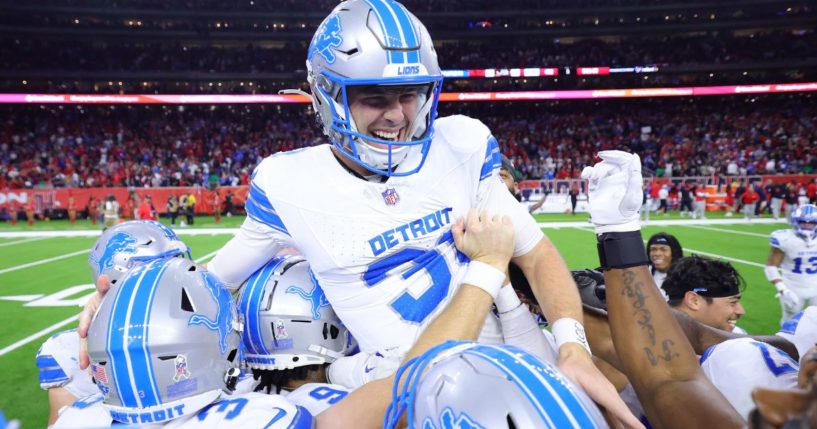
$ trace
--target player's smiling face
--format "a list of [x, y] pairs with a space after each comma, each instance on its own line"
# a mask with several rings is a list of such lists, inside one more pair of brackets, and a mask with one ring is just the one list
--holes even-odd
[[[420, 86], [363, 86], [349, 88], [348, 102], [352, 117], [359, 133], [382, 140], [391, 141], [409, 141], [408, 128], [414, 120], [418, 110]], [[367, 144], [383, 149], [385, 145], [367, 142]]]
[[745, 314], [745, 310], [740, 302], [741, 295], [738, 294], [733, 296], [717, 298], [712, 298], [712, 302], [707, 302], [703, 300], [703, 308], [698, 318], [700, 322], [713, 327], [730, 332], [734, 330], [737, 320]]
[[649, 249], [649, 257], [651, 262], [655, 269], [661, 272], [667, 272], [670, 267], [672, 260], [672, 251], [670, 246], [663, 244], [652, 244]]

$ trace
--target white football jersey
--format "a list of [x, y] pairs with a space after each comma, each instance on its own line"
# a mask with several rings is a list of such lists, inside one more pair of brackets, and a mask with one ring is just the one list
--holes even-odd
[[314, 416], [316, 416], [328, 408], [336, 404], [349, 394], [350, 390], [345, 387], [336, 384], [320, 383], [308, 383], [284, 395], [288, 401], [298, 406], [306, 409]]
[[751, 397], [752, 390], [758, 387], [777, 389], [787, 389], [796, 387], [798, 378], [799, 364], [786, 353], [770, 345], [747, 338], [739, 338], [726, 341], [711, 347], [701, 357], [701, 365], [705, 375], [745, 419], [755, 407]]
[[75, 328], [57, 333], [44, 342], [36, 354], [36, 364], [39, 370], [39, 379], [40, 387], [45, 390], [57, 387], [62, 387], [77, 398], [82, 398], [100, 392], [93, 382], [90, 373], [79, 368], [79, 337]]
[[785, 285], [803, 299], [817, 298], [817, 240], [807, 240], [798, 235], [793, 229], [775, 230], [770, 236], [770, 246], [780, 249], [785, 255], [780, 266], [782, 270], [782, 278]]
[[[269, 395], [258, 393], [247, 393], [240, 395], [226, 396], [202, 409], [197, 413], [160, 424], [142, 424], [138, 427], [145, 429], [155, 428], [176, 429], [230, 429], [234, 428], [261, 429], [312, 429], [313, 418], [311, 413], [304, 408], [296, 406], [280, 395]], [[102, 404], [103, 396], [99, 393], [77, 401], [73, 405], [62, 410], [58, 419], [53, 426], [54, 429], [67, 428], [80, 428], [87, 429], [111, 427], [114, 423], [110, 413]]]
[[800, 356], [803, 357], [807, 351], [817, 343], [817, 306], [809, 306], [803, 311], [796, 314], [782, 324], [780, 331], [776, 334], [788, 340], [794, 344]]
[[[349, 173], [336, 159], [328, 144], [277, 154], [264, 160], [255, 170], [246, 207], [248, 216], [240, 231], [208, 265], [208, 269], [231, 287], [236, 287], [284, 247], [295, 247], [306, 258], [325, 295], [310, 297], [315, 306], [330, 305], [353, 334], [363, 352], [390, 351], [406, 352], [423, 330], [444, 308], [463, 277], [467, 259], [455, 249], [450, 226], [471, 208], [510, 215], [515, 228], [516, 243], [514, 255], [528, 253], [544, 236], [526, 209], [514, 199], [498, 176], [500, 157], [496, 141], [482, 122], [462, 116], [452, 116], [435, 121], [435, 133], [424, 165], [418, 173], [404, 177], [392, 177], [383, 183], [364, 180]], [[489, 318], [493, 340], [497, 339], [498, 323], [495, 318]]]

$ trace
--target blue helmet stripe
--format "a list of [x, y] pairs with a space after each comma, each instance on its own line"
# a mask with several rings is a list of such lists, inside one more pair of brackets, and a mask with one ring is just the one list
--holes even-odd
[[274, 271], [281, 262], [275, 261], [268, 264], [250, 278], [246, 295], [244, 310], [245, 324], [246, 329], [244, 335], [245, 339], [244, 343], [247, 348], [247, 352], [251, 354], [270, 354], [263, 341], [262, 332], [263, 327], [261, 322], [260, 312], [267, 281], [274, 273]]
[[108, 354], [115, 383], [123, 406], [139, 408], [161, 404], [160, 393], [156, 384], [148, 347], [148, 327], [150, 312], [156, 288], [167, 265], [165, 260], [135, 268], [136, 272], [129, 276], [126, 282], [120, 285], [111, 315], [108, 333]]
[[[405, 37], [405, 46], [411, 48], [419, 47], [418, 37], [411, 19], [407, 11], [403, 5], [393, 1], [388, 1], [387, 4], [393, 11], [396, 16]], [[420, 63], [420, 58], [419, 49], [414, 49], [406, 52], [406, 59], [408, 63]]]
[[[395, 17], [390, 11], [384, 0], [366, 0], [376, 15], [381, 27], [383, 34], [383, 38], [387, 48], [405, 48], [405, 39]], [[388, 63], [405, 63], [406, 61], [404, 53], [399, 51], [387, 50], [387, 57]]]
[[131, 389], [125, 387], [128, 381], [129, 373], [124, 356], [124, 350], [125, 340], [123, 332], [124, 326], [124, 317], [127, 310], [127, 301], [124, 297], [130, 294], [135, 285], [145, 274], [146, 266], [137, 266], [130, 271], [130, 276], [118, 284], [108, 323], [106, 343], [106, 349], [111, 377], [116, 391], [122, 404], [128, 406], [136, 405], [136, 397]]
[[591, 428], [597, 426], [589, 416], [586, 409], [575, 397], [575, 393], [564, 384], [562, 380], [555, 379], [542, 369], [543, 364], [536, 360], [531, 361], [531, 357], [503, 348], [482, 345], [478, 345], [464, 351], [465, 354], [471, 354], [483, 356], [489, 362], [505, 373], [509, 378], [528, 398], [530, 402], [537, 410], [541, 418], [557, 428]]
[[481, 181], [491, 176], [494, 171], [499, 169], [501, 165], [501, 157], [498, 146], [497, 140], [492, 136], [490, 136], [487, 143], [485, 158], [480, 174], [480, 181]]

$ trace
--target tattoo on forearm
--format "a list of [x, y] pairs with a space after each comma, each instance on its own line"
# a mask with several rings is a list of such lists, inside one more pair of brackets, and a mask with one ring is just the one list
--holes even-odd
[[[652, 366], [656, 366], [661, 360], [666, 361], [670, 361], [674, 358], [681, 355], [673, 350], [675, 343], [669, 339], [656, 339], [656, 330], [653, 324], [652, 312], [645, 307], [647, 295], [646, 289], [648, 286], [638, 280], [636, 273], [628, 269], [623, 270], [624, 289], [622, 294], [631, 300], [634, 311], [633, 313], [640, 328], [646, 332], [651, 346], [643, 348], [645, 355]], [[657, 351], [656, 346], [660, 340], [660, 344]]]
[[624, 270], [624, 281], [625, 287], [623, 293], [626, 297], [633, 299], [632, 304], [635, 310], [634, 313], [637, 318], [637, 322], [641, 329], [647, 331], [652, 346], [656, 345], [655, 330], [652, 324], [652, 313], [644, 307], [646, 297], [642, 288], [643, 284], [638, 282], [634, 273], [629, 270]]

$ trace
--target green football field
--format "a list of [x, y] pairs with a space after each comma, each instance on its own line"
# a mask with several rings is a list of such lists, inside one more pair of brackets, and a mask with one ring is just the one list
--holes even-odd
[[[0, 388], [0, 408], [8, 418], [20, 420], [23, 428], [45, 428], [48, 410], [47, 394], [39, 388], [34, 356], [41, 344], [53, 333], [76, 326], [76, 317], [82, 301], [92, 290], [90, 269], [87, 264], [88, 250], [96, 239], [94, 235], [70, 236], [92, 228], [85, 220], [69, 226], [65, 221], [38, 222], [35, 226], [0, 224], [0, 327], [0, 366], [8, 377]], [[748, 313], [737, 324], [752, 334], [773, 334], [779, 323], [780, 309], [772, 288], [765, 279], [763, 269], [769, 249], [768, 234], [773, 230], [788, 227], [783, 223], [744, 223], [736, 219], [733, 223], [690, 224], [658, 226], [654, 223], [644, 228], [644, 238], [658, 231], [667, 231], [678, 237], [687, 255], [693, 253], [728, 260], [738, 269], [747, 284], [742, 301]], [[586, 215], [557, 215], [538, 215], [538, 221], [545, 223], [544, 230], [561, 252], [571, 269], [597, 267], [597, 259], [592, 227], [586, 221]], [[206, 230], [214, 227], [233, 228], [240, 224], [242, 217], [223, 218], [219, 225], [207, 217], [196, 219], [196, 227], [178, 228], [183, 240], [191, 247], [194, 259], [204, 263], [232, 236], [232, 231]], [[677, 215], [668, 217], [658, 216], [653, 220], [678, 219]], [[43, 236], [45, 231], [54, 231], [55, 236]], [[185, 233], [195, 229], [198, 234], [190, 235]]]

